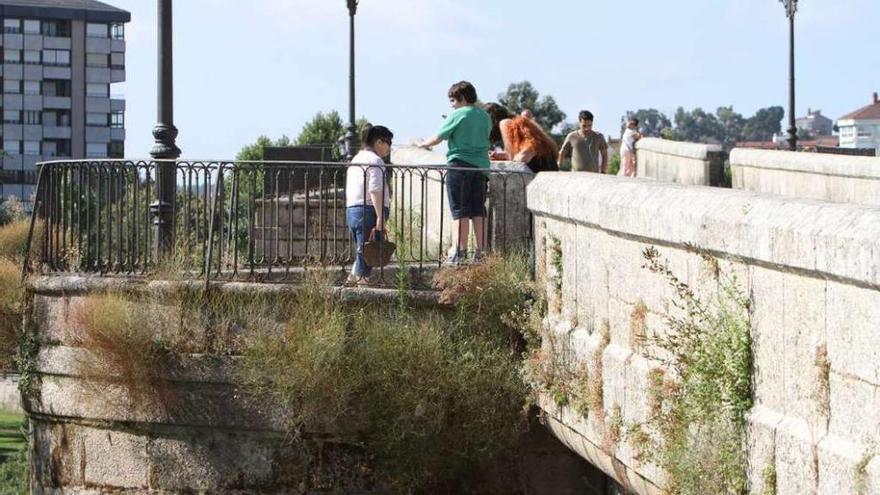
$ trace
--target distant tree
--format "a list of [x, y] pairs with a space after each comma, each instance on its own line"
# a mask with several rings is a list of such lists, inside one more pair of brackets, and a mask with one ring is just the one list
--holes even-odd
[[717, 118], [723, 129], [724, 133], [722, 141], [726, 146], [730, 147], [737, 142], [743, 140], [743, 134], [746, 123], [746, 119], [740, 114], [734, 111], [732, 106], [722, 107], [717, 108], [716, 114]]
[[785, 114], [784, 109], [779, 105], [760, 109], [750, 118], [745, 123], [743, 134], [743, 139], [747, 141], [768, 141], [772, 139], [773, 135], [781, 132], [781, 122]]
[[672, 128], [672, 123], [668, 117], [658, 110], [652, 108], [648, 109], [640, 109], [634, 112], [629, 110], [622, 119], [621, 134], [624, 130], [627, 120], [634, 117], [639, 120], [640, 124], [641, 134], [645, 136], [656, 137], [660, 137], [663, 129]]
[[674, 117], [676, 134], [684, 141], [703, 143], [719, 143], [724, 141], [724, 128], [713, 114], [707, 113], [701, 108], [696, 108], [689, 112], [679, 106]]
[[526, 109], [531, 110], [536, 121], [548, 132], [553, 131], [556, 126], [565, 120], [566, 114], [560, 110], [553, 97], [548, 95], [542, 97], [528, 80], [516, 83], [510, 84], [505, 92], [498, 94], [499, 103], [517, 114]]
[[288, 136], [284, 135], [280, 138], [273, 140], [264, 135], [260, 135], [255, 143], [243, 147], [236, 156], [236, 160], [245, 161], [258, 161], [263, 159], [263, 149], [267, 147], [282, 146], [290, 146], [292, 142]]

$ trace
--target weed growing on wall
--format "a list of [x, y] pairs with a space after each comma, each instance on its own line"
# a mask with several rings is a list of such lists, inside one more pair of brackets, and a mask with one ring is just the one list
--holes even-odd
[[160, 376], [172, 357], [171, 344], [161, 337], [171, 333], [162, 329], [171, 325], [171, 321], [162, 321], [162, 315], [168, 312], [150, 311], [150, 307], [129, 300], [120, 295], [108, 294], [88, 297], [72, 311], [72, 317], [76, 330], [71, 336], [74, 343], [85, 351], [85, 355], [75, 362], [78, 375], [89, 380], [89, 395], [107, 398], [107, 386], [123, 388], [129, 406], [138, 409], [154, 406], [173, 406], [175, 398]]
[[736, 278], [723, 272], [717, 260], [709, 254], [696, 248], [690, 248], [702, 258], [713, 278], [716, 290], [709, 301], [703, 300], [671, 271], [654, 247], [645, 250], [643, 254], [648, 269], [664, 277], [676, 291], [675, 307], [680, 311], [680, 316], [667, 315], [670, 331], [668, 335], [656, 338], [656, 343], [672, 355], [666, 364], [676, 375], [677, 387], [668, 387], [656, 414], [648, 423], [660, 437], [651, 456], [669, 475], [669, 492], [680, 494], [742, 494], [746, 489], [745, 416], [752, 404], [751, 380], [752, 362], [748, 298], [741, 292]]

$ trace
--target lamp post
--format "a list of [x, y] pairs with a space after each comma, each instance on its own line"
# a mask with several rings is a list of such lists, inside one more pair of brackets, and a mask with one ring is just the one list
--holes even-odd
[[797, 146], [797, 130], [795, 116], [795, 47], [794, 22], [797, 9], [798, 0], [780, 0], [783, 4], [786, 10], [786, 14], [789, 19], [790, 40], [789, 67], [789, 120], [788, 137], [789, 149], [796, 152]]
[[355, 17], [358, 5], [360, 0], [346, 0], [350, 18], [350, 66], [349, 95], [349, 120], [345, 137], [345, 159], [350, 160], [354, 155], [355, 145], [356, 141], [355, 110]]
[[156, 261], [172, 251], [174, 242], [173, 219], [176, 188], [176, 159], [182, 154], [175, 142], [178, 132], [173, 123], [173, 85], [172, 0], [158, 0], [158, 75], [157, 122], [152, 132], [156, 141], [150, 153], [156, 163], [156, 201], [150, 205], [153, 221], [154, 236], [153, 251]]

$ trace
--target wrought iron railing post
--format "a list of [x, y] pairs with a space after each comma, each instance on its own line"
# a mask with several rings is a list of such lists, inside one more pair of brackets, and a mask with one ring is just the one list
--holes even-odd
[[154, 237], [153, 249], [154, 259], [157, 260], [172, 252], [174, 244], [173, 219], [176, 188], [176, 160], [182, 152], [175, 143], [178, 132], [173, 123], [173, 55], [172, 22], [172, 0], [158, 0], [158, 122], [153, 130], [155, 142], [150, 155], [157, 160], [156, 199], [150, 206], [153, 219]]

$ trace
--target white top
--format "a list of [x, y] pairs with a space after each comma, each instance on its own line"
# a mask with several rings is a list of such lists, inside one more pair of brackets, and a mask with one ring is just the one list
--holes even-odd
[[371, 150], [361, 150], [351, 160], [352, 166], [347, 167], [346, 176], [346, 207], [374, 204], [369, 193], [384, 193], [384, 207], [389, 207], [391, 202], [391, 191], [389, 186], [385, 181], [385, 161]]
[[621, 145], [621, 153], [635, 153], [636, 131], [627, 127], [624, 133], [622, 138]]

